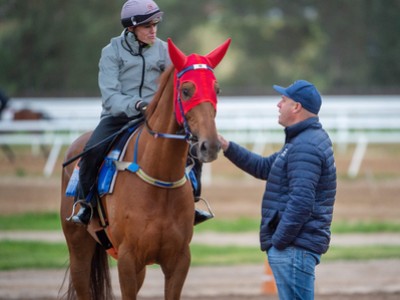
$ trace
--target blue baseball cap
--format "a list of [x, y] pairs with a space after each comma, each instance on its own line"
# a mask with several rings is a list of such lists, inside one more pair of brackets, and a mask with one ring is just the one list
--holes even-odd
[[320, 94], [316, 88], [313, 84], [305, 80], [297, 80], [291, 85], [286, 88], [277, 85], [273, 85], [274, 90], [280, 94], [290, 98], [297, 102], [301, 103], [303, 107], [311, 113], [318, 114], [321, 107], [322, 102]]

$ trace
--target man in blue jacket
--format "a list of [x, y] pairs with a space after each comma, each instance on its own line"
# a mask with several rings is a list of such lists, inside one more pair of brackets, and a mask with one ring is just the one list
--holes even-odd
[[279, 122], [285, 129], [285, 143], [281, 150], [267, 157], [260, 156], [233, 142], [229, 142], [220, 136], [223, 151], [226, 157], [241, 169], [257, 178], [267, 181], [262, 203], [262, 217], [260, 229], [260, 237], [261, 249], [267, 252], [268, 260], [275, 278], [280, 299], [314, 299], [315, 266], [320, 262], [320, 256], [328, 250], [331, 234], [330, 229], [336, 192], [336, 170], [331, 140], [319, 121], [318, 114], [322, 103], [320, 94], [314, 85], [304, 80], [299, 80], [286, 88], [274, 85], [274, 89], [283, 96], [278, 104], [279, 112]]

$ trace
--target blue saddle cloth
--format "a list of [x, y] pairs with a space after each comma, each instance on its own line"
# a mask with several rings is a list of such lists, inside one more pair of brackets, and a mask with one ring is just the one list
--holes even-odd
[[[141, 121], [134, 124], [128, 128], [119, 135], [116, 138], [112, 145], [112, 147], [108, 154], [105, 158], [101, 167], [98, 174], [97, 183], [97, 191], [100, 196], [110, 191], [112, 181], [116, 174], [116, 169], [113, 161], [118, 160], [126, 143], [130, 136], [143, 122]], [[79, 181], [79, 168], [78, 164], [76, 164], [72, 175], [69, 181], [68, 185], [66, 189], [66, 196], [71, 197], [75, 197], [77, 193], [77, 189]]]

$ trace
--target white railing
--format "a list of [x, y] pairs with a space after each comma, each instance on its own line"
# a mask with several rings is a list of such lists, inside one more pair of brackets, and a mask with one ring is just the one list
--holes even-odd
[[[82, 133], [93, 129], [98, 122], [101, 110], [101, 100], [97, 98], [18, 98], [11, 100], [10, 105], [0, 121], [0, 145], [48, 145], [52, 146], [44, 171], [46, 176], [50, 176], [62, 146], [68, 145]], [[395, 96], [324, 96], [323, 103], [320, 113], [320, 119], [324, 127], [329, 133], [339, 152], [346, 148], [348, 144], [357, 144], [347, 173], [351, 176], [356, 176], [369, 143], [385, 144], [400, 143], [400, 96]], [[280, 97], [220, 97], [216, 122], [219, 132], [227, 138], [242, 144], [253, 145], [253, 150], [261, 154], [267, 144], [283, 143], [284, 139], [283, 129], [278, 123], [278, 109], [276, 105]], [[18, 121], [12, 120], [12, 112], [22, 108], [27, 108], [45, 113], [50, 119], [40, 120]]]

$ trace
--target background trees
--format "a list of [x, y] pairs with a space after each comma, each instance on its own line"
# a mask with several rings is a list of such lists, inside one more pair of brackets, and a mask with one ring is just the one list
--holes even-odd
[[[227, 38], [232, 37], [232, 44], [227, 56], [216, 71], [225, 95], [252, 94], [266, 94], [271, 92], [271, 85], [276, 83], [286, 85], [298, 78], [307, 79], [317, 84], [324, 93], [400, 93], [400, 67], [400, 0], [337, 0], [333, 1], [301, 0], [296, 1], [286, 0], [206, 0], [200, 1], [158, 0], [158, 4], [165, 13], [164, 21], [159, 28], [159, 35], [163, 40], [170, 36], [179, 47], [187, 53], [196, 52], [205, 54]], [[0, 87], [12, 96], [98, 96], [97, 77], [99, 55], [102, 47], [106, 45], [111, 37], [118, 35], [122, 30], [119, 20], [120, 9], [124, 1], [94, 0], [49, 1], [45, 0], [0, 0]]]

